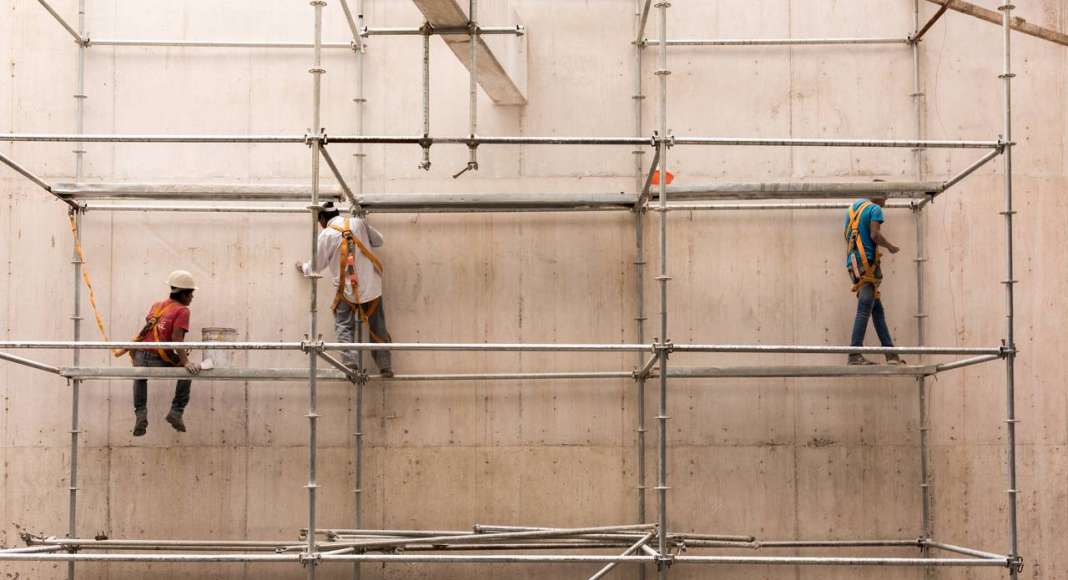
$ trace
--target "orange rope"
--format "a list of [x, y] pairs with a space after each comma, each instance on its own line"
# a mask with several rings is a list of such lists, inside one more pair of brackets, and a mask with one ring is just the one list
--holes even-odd
[[[105, 342], [109, 340], [102, 317], [100, 313], [97, 305], [95, 293], [91, 280], [84, 251], [79, 239], [76, 217], [72, 213], [68, 215], [74, 242], [74, 249], [82, 265], [82, 277], [87, 289], [88, 299], [89, 304], [94, 314], [97, 327], [101, 336]], [[117, 356], [121, 356], [122, 351], [112, 351]]]

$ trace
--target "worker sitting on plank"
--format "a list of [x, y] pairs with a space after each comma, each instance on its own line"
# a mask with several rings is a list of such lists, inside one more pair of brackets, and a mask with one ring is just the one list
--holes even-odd
[[[875, 329], [882, 347], [894, 347], [885, 319], [885, 315], [879, 289], [882, 279], [880, 247], [886, 248], [892, 255], [900, 250], [881, 233], [885, 217], [883, 211], [886, 201], [885, 195], [877, 195], [868, 200], [858, 200], [851, 205], [845, 220], [845, 237], [847, 249], [846, 266], [853, 283], [852, 291], [857, 294], [858, 302], [852, 333], [851, 347], [859, 347], [863, 345], [869, 318], [873, 319]], [[877, 364], [856, 353], [851, 353], [848, 360], [849, 365], [868, 365]], [[896, 353], [886, 355], [888, 364], [905, 364]]]
[[[382, 263], [370, 248], [383, 246], [383, 236], [360, 217], [340, 214], [333, 202], [328, 201], [320, 204], [318, 218], [321, 229], [318, 238], [317, 260], [314, 267], [308, 263], [297, 262], [296, 267], [305, 276], [321, 272], [329, 266], [336, 290], [332, 308], [335, 316], [335, 327], [338, 342], [355, 343], [356, 316], [367, 322], [371, 341], [378, 343], [393, 342], [386, 326], [382, 293]], [[393, 376], [390, 351], [376, 350], [371, 353], [381, 376], [388, 378]], [[357, 353], [347, 350], [342, 361], [353, 369], [356, 365]]]
[[[153, 304], [146, 317], [146, 324], [134, 340], [138, 342], [183, 342], [189, 329], [191, 304], [196, 287], [191, 273], [177, 269], [169, 275], [168, 281], [171, 291], [168, 299]], [[154, 349], [132, 351], [131, 355], [134, 365], [140, 367], [184, 367], [190, 375], [197, 375], [201, 370], [200, 365], [189, 361], [187, 350]], [[190, 398], [191, 380], [185, 379], [177, 381], [171, 409], [164, 419], [180, 432], [187, 431], [182, 417]], [[133, 389], [134, 406], [136, 419], [133, 436], [144, 436], [148, 425], [147, 412], [147, 379], [135, 379]]]

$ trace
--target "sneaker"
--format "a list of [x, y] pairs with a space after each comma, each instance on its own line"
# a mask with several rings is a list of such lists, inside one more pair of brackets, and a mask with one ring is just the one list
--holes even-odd
[[133, 436], [137, 437], [144, 436], [147, 431], [148, 422], [147, 415], [147, 410], [143, 409], [135, 410], [136, 421], [133, 431]]
[[379, 373], [381, 377], [386, 379], [393, 378], [395, 375], [391, 368], [383, 368], [385, 369], [380, 369]]
[[173, 409], [166, 415], [165, 420], [176, 430], [180, 432], [186, 432], [186, 428], [182, 416], [184, 411], [171, 408]]
[[851, 354], [848, 360], [848, 364], [852, 366], [863, 366], [874, 365], [877, 364], [865, 358], [860, 354]]
[[900, 358], [900, 356], [896, 354], [886, 354], [887, 365], [895, 365], [906, 366], [907, 362]]

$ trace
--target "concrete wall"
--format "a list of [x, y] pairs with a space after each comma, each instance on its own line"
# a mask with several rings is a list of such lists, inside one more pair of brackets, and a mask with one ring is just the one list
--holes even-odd
[[[784, 538], [912, 538], [920, 534], [917, 396], [912, 379], [678, 381], [671, 384], [670, 516], [672, 528]], [[384, 527], [466, 528], [475, 522], [565, 526], [630, 522], [636, 518], [635, 395], [631, 381], [400, 385], [367, 388], [366, 524]], [[149, 436], [133, 439], [128, 383], [90, 383], [83, 388], [79, 528], [82, 536], [181, 538], [292, 538], [306, 518], [306, 385], [197, 383], [182, 436], [163, 424], [170, 386], [152, 384]], [[635, 340], [634, 218], [627, 214], [376, 216], [385, 236], [387, 310], [394, 339], [407, 341], [618, 342]], [[1068, 69], [1064, 49], [1018, 35], [1016, 42], [1017, 229], [1021, 544], [1031, 578], [1064, 577], [1068, 412], [1060, 347], [1066, 269], [1057, 251], [1064, 245]], [[855, 305], [840, 268], [839, 212], [671, 214], [670, 336], [675, 342], [845, 344]], [[172, 268], [190, 268], [200, 281], [193, 326], [234, 326], [249, 340], [297, 339], [307, 331], [307, 287], [290, 265], [307, 254], [308, 223], [301, 217], [89, 213], [84, 228], [86, 250], [107, 327], [116, 338], [131, 334]], [[677, 49], [670, 56], [670, 126], [677, 135], [912, 138], [911, 53], [904, 47], [863, 48]], [[94, 49], [88, 57], [87, 133], [302, 133], [311, 124], [307, 51]], [[632, 135], [633, 11], [629, 0], [525, 0], [515, 3], [529, 29], [529, 105], [498, 109], [482, 98], [481, 133], [496, 135]], [[931, 384], [936, 536], [943, 540], [1005, 552], [1004, 368], [996, 364], [946, 374]], [[1003, 337], [1000, 165], [994, 163], [936, 202], [928, 214], [930, 345], [989, 346]], [[34, 370], [0, 364], [1, 544], [15, 545], [19, 529], [58, 534], [65, 532], [70, 388]], [[479, 174], [450, 179], [466, 160], [465, 148], [434, 148], [432, 173], [418, 171], [419, 148], [367, 147], [367, 191], [610, 191], [634, 188], [630, 148], [482, 148]], [[0, 313], [3, 338], [69, 338], [72, 301], [69, 234], [62, 205], [6, 170], [0, 172]], [[0, 132], [72, 132], [75, 47], [39, 5], [0, 0]], [[1000, 132], [1000, 32], [992, 25], [950, 13], [929, 35], [922, 48], [931, 138], [991, 139]], [[671, 37], [903, 36], [911, 26], [911, 1], [731, 0], [673, 5]], [[310, 40], [312, 11], [304, 2], [189, 2], [89, 0], [91, 37]], [[309, 178], [309, 154], [302, 146], [89, 145], [87, 180], [297, 183]], [[670, 154], [679, 181], [910, 178], [915, 170], [908, 150], [679, 148]], [[412, 134], [420, 132], [419, 41], [377, 38], [367, 56], [367, 133]], [[320, 524], [340, 528], [352, 524], [351, 387], [330, 383], [320, 388]], [[635, 364], [632, 356], [401, 354], [397, 371], [620, 370]], [[909, 212], [891, 212], [885, 228], [904, 250], [887, 261], [884, 296], [897, 342], [915, 344], [914, 222]], [[466, 134], [466, 72], [443, 44], [433, 43], [433, 133]], [[334, 134], [355, 128], [353, 58], [340, 50], [325, 56], [324, 125]], [[6, 143], [3, 150], [50, 180], [66, 180], [74, 170], [70, 146]], [[921, 577], [919, 571], [728, 568], [723, 578]], [[418, 26], [419, 13], [404, 0], [366, 0], [372, 26]], [[678, 357], [674, 364], [835, 363], [838, 357]], [[1057, 0], [1021, 4], [1020, 15], [1038, 24], [1068, 29], [1068, 6]], [[290, 567], [197, 567], [203, 577], [292, 577]], [[460, 577], [471, 568], [372, 567], [369, 577]], [[930, 153], [925, 170], [932, 179], [948, 177], [978, 156], [972, 153]], [[647, 315], [657, 313], [655, 217], [648, 220]], [[84, 577], [141, 578], [144, 565], [81, 565]], [[4, 565], [9, 576], [58, 579], [64, 566]], [[238, 360], [251, 366], [301, 366], [302, 356], [250, 354]], [[348, 34], [336, 1], [326, 9], [326, 38], [344, 41]], [[645, 134], [654, 124], [655, 83], [647, 76]], [[545, 568], [494, 568], [507, 577], [533, 577]], [[942, 578], [995, 578], [992, 571], [937, 573]], [[329, 333], [329, 292], [323, 291], [319, 325]], [[355, 171], [349, 148], [333, 149], [348, 175]], [[70, 354], [38, 351], [34, 358], [66, 365]], [[83, 356], [86, 365], [125, 364], [95, 353]], [[178, 578], [180, 567], [151, 566], [150, 572]], [[56, 8], [73, 19], [75, 0], [59, 0]], [[653, 430], [656, 400], [650, 392], [648, 429]]]

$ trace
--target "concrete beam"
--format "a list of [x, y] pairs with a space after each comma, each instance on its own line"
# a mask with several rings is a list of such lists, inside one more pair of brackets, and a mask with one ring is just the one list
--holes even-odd
[[[1000, 26], [1003, 20], [1001, 13], [961, 0], [926, 0], [929, 2], [943, 6], [960, 13], [975, 17]], [[1068, 34], [1032, 24], [1019, 17], [1011, 17], [1010, 22], [1011, 28], [1016, 31], [1061, 45], [1068, 46]]]
[[[483, 36], [478, 38], [477, 75], [479, 84], [497, 105], [524, 105], [527, 101], [526, 94], [527, 90], [526, 35], [494, 35], [493, 37]], [[456, 0], [413, 0], [431, 26], [437, 28], [448, 28], [467, 27], [468, 16], [465, 8]], [[443, 40], [466, 68], [470, 66], [470, 35], [442, 35]], [[517, 25], [522, 24], [509, 3], [504, 3], [503, 9], [481, 9], [479, 21], [489, 21], [487, 16], [508, 17], [507, 25]]]

